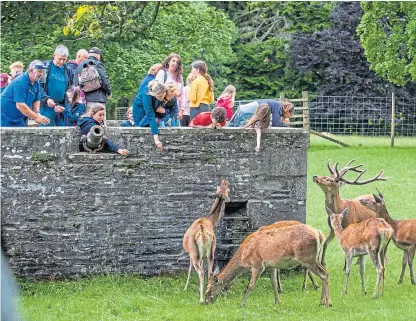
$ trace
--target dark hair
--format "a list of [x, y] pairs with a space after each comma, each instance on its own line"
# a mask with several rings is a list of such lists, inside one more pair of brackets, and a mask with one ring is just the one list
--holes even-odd
[[225, 121], [226, 119], [226, 112], [225, 108], [221, 107], [215, 107], [212, 111], [211, 115], [213, 119], [214, 119], [219, 123], [221, 123]]
[[192, 68], [198, 69], [201, 74], [207, 79], [209, 86], [209, 90], [212, 91], [213, 91], [214, 83], [212, 79], [208, 73], [207, 72], [207, 66], [205, 62], [200, 60], [192, 63]]
[[68, 92], [72, 93], [73, 96], [71, 101], [70, 102], [70, 108], [73, 109], [78, 101], [80, 96], [80, 88], [77, 86], [71, 86], [68, 90]]
[[182, 67], [182, 61], [181, 57], [177, 54], [176, 53], [172, 53], [168, 55], [168, 57], [164, 60], [163, 64], [163, 68], [166, 70], [170, 69], [169, 68], [169, 63], [171, 59], [175, 57], [178, 59], [177, 68], [174, 74], [174, 79], [175, 77], [176, 82], [181, 83], [182, 81], [183, 68]]
[[249, 127], [255, 125], [256, 122], [259, 121], [259, 127], [262, 129], [270, 127], [271, 114], [271, 110], [268, 104], [260, 104], [255, 113], [248, 122], [246, 126], [244, 127]]

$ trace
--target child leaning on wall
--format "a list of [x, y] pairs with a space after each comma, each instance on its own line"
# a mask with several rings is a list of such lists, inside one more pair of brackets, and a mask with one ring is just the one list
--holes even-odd
[[184, 95], [183, 104], [180, 108], [178, 118], [180, 121], [180, 125], [183, 127], [188, 127], [190, 123], [190, 90], [192, 81], [196, 78], [191, 72], [187, 77], [186, 81], [186, 85], [184, 88]]
[[211, 111], [213, 112], [204, 112], [200, 113], [193, 119], [189, 125], [190, 127], [209, 128], [217, 128], [222, 127], [226, 125], [226, 112], [225, 108], [221, 107], [216, 107]]
[[80, 103], [81, 89], [77, 86], [71, 86], [67, 91], [68, 102], [65, 107], [64, 118], [65, 126], [76, 126], [79, 118], [85, 113], [86, 109], [85, 104]]
[[250, 128], [254, 128], [256, 132], [256, 142], [257, 142], [255, 150], [257, 152], [261, 151], [260, 150], [261, 132], [262, 130], [270, 127], [271, 114], [271, 110], [268, 104], [260, 104], [255, 113], [244, 128], [246, 129]]
[[[166, 92], [165, 97], [161, 105], [157, 108], [155, 112], [158, 119], [158, 127], [164, 127], [167, 125], [170, 127], [175, 126], [175, 121], [177, 117], [178, 113], [178, 101], [177, 96], [179, 93], [176, 83], [172, 82], [165, 83], [166, 88]], [[162, 112], [157, 112], [160, 110]]]
[[215, 108], [216, 107], [221, 107], [225, 108], [226, 112], [226, 120], [230, 120], [233, 115], [233, 108], [235, 100], [236, 93], [236, 89], [233, 85], [228, 85], [224, 90], [217, 100]]
[[129, 107], [126, 113], [127, 120], [125, 120], [120, 123], [120, 127], [134, 127], [135, 125], [133, 117], [132, 108], [133, 107]]
[[[80, 128], [80, 132], [81, 136], [84, 135], [88, 135], [92, 127], [97, 125], [102, 126], [103, 124], [105, 113], [105, 106], [100, 103], [94, 103], [88, 110], [78, 121], [77, 124]], [[103, 152], [108, 151], [116, 153], [123, 155], [128, 155], [128, 150], [124, 149], [120, 149], [117, 145], [108, 138], [107, 138], [105, 146], [104, 144]], [[80, 141], [79, 148], [81, 152], [85, 151], [82, 143]]]

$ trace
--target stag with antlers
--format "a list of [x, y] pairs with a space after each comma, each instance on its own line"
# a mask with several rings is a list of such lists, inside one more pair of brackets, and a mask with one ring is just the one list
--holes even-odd
[[[362, 205], [359, 200], [364, 198], [373, 197], [366, 195], [360, 196], [352, 200], [345, 200], [341, 199], [339, 190], [342, 183], [353, 185], [362, 185], [377, 181], [386, 181], [388, 178], [383, 177], [383, 169], [377, 175], [370, 179], [359, 181], [360, 177], [367, 171], [359, 169], [363, 164], [351, 166], [354, 160], [349, 161], [342, 169], [338, 170], [338, 162], [331, 168], [330, 162], [328, 159], [327, 166], [331, 176], [313, 176], [313, 181], [325, 192], [325, 206], [330, 209], [333, 213], [341, 213], [345, 208], [349, 207], [348, 215], [345, 215], [342, 221], [342, 228], [345, 229], [348, 225], [361, 222], [367, 219], [376, 217], [376, 213], [368, 208]], [[335, 235], [334, 231], [328, 218], [328, 224], [330, 228], [330, 233], [323, 246], [321, 263], [325, 266], [325, 255], [327, 246], [331, 242]], [[354, 180], [349, 180], [344, 177], [346, 173], [351, 171], [359, 173]]]
[[225, 204], [231, 200], [228, 195], [229, 191], [229, 182], [227, 179], [223, 179], [217, 189], [216, 194], [216, 198], [209, 214], [205, 217], [200, 218], [193, 222], [186, 232], [183, 239], [183, 247], [185, 252], [189, 253], [190, 259], [190, 263], [187, 281], [185, 286], [185, 290], [187, 289], [190, 279], [190, 275], [193, 267], [197, 271], [200, 282], [200, 303], [204, 303], [204, 274], [203, 261], [207, 261], [208, 276], [208, 280], [211, 279], [212, 275], [214, 260], [214, 255], [216, 247], [216, 239], [214, 229], [224, 214]]

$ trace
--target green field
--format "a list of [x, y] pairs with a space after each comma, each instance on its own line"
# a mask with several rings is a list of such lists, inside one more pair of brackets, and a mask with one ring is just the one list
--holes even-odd
[[[350, 277], [348, 296], [342, 296], [341, 292], [344, 281], [343, 266], [344, 262], [343, 251], [335, 239], [330, 245], [327, 252], [327, 267], [329, 271], [329, 282], [333, 307], [329, 308], [319, 307], [320, 289], [314, 292], [309, 281], [307, 291], [301, 291], [302, 275], [294, 272], [284, 274], [282, 280], [284, 292], [279, 306], [274, 305], [273, 291], [267, 273], [258, 282], [244, 308], [239, 307], [243, 293], [248, 282], [248, 276], [240, 278], [226, 295], [219, 297], [215, 303], [207, 306], [199, 304], [198, 280], [195, 271], [187, 292], [182, 291], [186, 280], [185, 275], [170, 277], [156, 277], [148, 279], [137, 277], [104, 276], [76, 281], [45, 283], [22, 283], [21, 313], [27, 321], [98, 320], [242, 320], [416, 320], [416, 287], [410, 284], [409, 274], [407, 269], [403, 284], [397, 284], [401, 268], [402, 252], [391, 243], [388, 252], [388, 262], [386, 268], [386, 281], [384, 298], [371, 299], [376, 277], [375, 270], [369, 259], [366, 260], [366, 274], [367, 296], [362, 296], [358, 265], [353, 266]], [[327, 175], [326, 160], [339, 161], [341, 165], [353, 158], [369, 170], [362, 179], [374, 176], [381, 169], [385, 170], [384, 176], [391, 178], [386, 182], [378, 182], [362, 186], [344, 186], [341, 191], [342, 198], [354, 198], [361, 194], [374, 193], [377, 186], [383, 194], [391, 215], [395, 218], [416, 218], [416, 138], [397, 138], [395, 148], [390, 148], [390, 139], [384, 138], [338, 137], [354, 147], [344, 148], [316, 137], [311, 137], [311, 146], [308, 153], [308, 174], [307, 223], [328, 233], [323, 194], [319, 187], [312, 182], [312, 175]]]

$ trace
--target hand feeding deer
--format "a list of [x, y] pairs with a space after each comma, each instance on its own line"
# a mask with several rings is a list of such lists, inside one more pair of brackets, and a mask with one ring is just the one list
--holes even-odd
[[[296, 225], [302, 224], [301, 222], [297, 221], [279, 221], [270, 225], [259, 227], [258, 231], [270, 230], [272, 229], [279, 228]], [[279, 291], [279, 293], [283, 293], [283, 290], [281, 284], [280, 275], [280, 271], [279, 269], [271, 268], [270, 271], [272, 283], [275, 292], [276, 283], [277, 285], [277, 291]], [[314, 279], [312, 274], [308, 269], [304, 268], [304, 277], [302, 289], [306, 291], [306, 281], [308, 275], [316, 291], [319, 287], [319, 286]], [[321, 240], [322, 244], [324, 240]]]
[[[319, 263], [319, 255], [322, 241], [324, 240], [324, 236], [322, 232], [304, 224], [296, 225], [274, 229], [254, 232], [245, 239], [237, 251], [220, 273], [209, 281], [206, 294], [206, 303], [213, 303], [217, 297], [224, 289], [228, 289], [233, 281], [240, 275], [248, 270], [251, 270], [251, 278], [243, 299], [241, 306], [245, 305], [249, 295], [258, 279], [265, 270], [274, 269], [290, 269], [300, 264], [318, 276], [323, 281], [320, 305], [332, 306], [329, 293], [328, 278], [328, 271]], [[280, 302], [278, 292], [273, 284], [276, 305]]]
[[341, 225], [348, 214], [349, 208], [344, 209], [340, 214], [334, 214], [327, 206], [326, 209], [331, 225], [340, 244], [344, 250], [346, 259], [345, 272], [346, 278], [342, 294], [347, 294], [347, 289], [350, 271], [353, 257], [358, 256], [362, 258], [360, 261], [360, 270], [362, 289], [363, 294], [367, 294], [364, 281], [364, 255], [369, 255], [376, 269], [377, 275], [377, 279], [375, 289], [373, 294], [373, 298], [377, 298], [379, 283], [382, 282], [382, 296], [384, 293], [384, 282], [385, 258], [388, 245], [394, 233], [393, 229], [383, 218], [371, 218], [359, 223], [351, 224], [344, 229]]
[[183, 239], [183, 247], [185, 252], [189, 253], [190, 259], [190, 263], [186, 285], [184, 290], [186, 290], [189, 284], [192, 265], [197, 272], [200, 282], [200, 303], [204, 302], [203, 293], [204, 295], [204, 276], [203, 261], [207, 260], [208, 279], [212, 278], [212, 273], [214, 261], [214, 255], [216, 247], [216, 239], [214, 231], [215, 227], [224, 214], [225, 207], [225, 203], [231, 201], [228, 195], [229, 191], [229, 180], [223, 179], [216, 192], [216, 198], [209, 214], [205, 217], [200, 218], [193, 222], [186, 232]]
[[[342, 182], [343, 183], [353, 185], [363, 185], [380, 180], [384, 181], [389, 178], [382, 177], [383, 169], [373, 178], [362, 181], [357, 180], [367, 171], [357, 169], [363, 165], [350, 166], [354, 160], [350, 160], [340, 171], [337, 167], [339, 162], [336, 162], [332, 169], [328, 160], [327, 166], [331, 176], [313, 176], [313, 181], [325, 192], [325, 206], [329, 208], [334, 213], [341, 213], [345, 208], [349, 207], [349, 211], [348, 215], [344, 216], [342, 222], [342, 228], [346, 228], [349, 224], [361, 222], [367, 219], [376, 217], [375, 212], [360, 204], [359, 200], [370, 197], [372, 196], [365, 195], [358, 197], [353, 200], [345, 200], [341, 199], [339, 191]], [[321, 263], [325, 266], [325, 256], [327, 247], [334, 237], [335, 235], [328, 218], [328, 224], [330, 228], [330, 233], [325, 242], [323, 247]], [[353, 171], [359, 173], [357, 177], [353, 180], [348, 180], [343, 177], [348, 171]]]
[[396, 246], [404, 251], [403, 255], [401, 275], [398, 284], [402, 283], [405, 272], [406, 266], [409, 265], [411, 284], [416, 285], [413, 272], [413, 260], [415, 255], [416, 243], [416, 219], [398, 220], [393, 220], [390, 216], [387, 210], [384, 199], [382, 194], [377, 190], [380, 196], [373, 195], [374, 199], [368, 199], [360, 200], [361, 204], [376, 212], [377, 216], [383, 218], [387, 223], [391, 225], [394, 231], [393, 241]]

